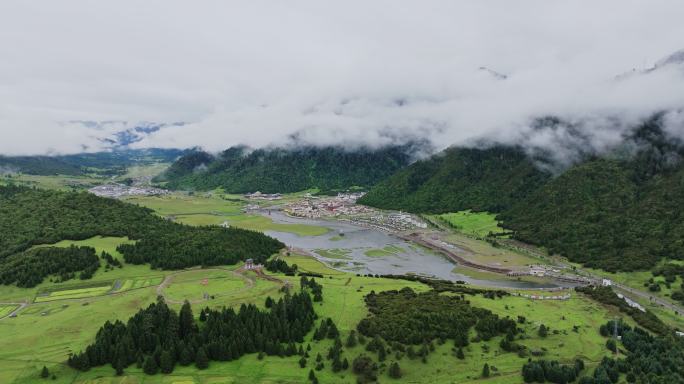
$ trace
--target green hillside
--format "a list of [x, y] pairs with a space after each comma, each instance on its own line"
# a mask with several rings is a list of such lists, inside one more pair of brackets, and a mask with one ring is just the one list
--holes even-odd
[[518, 148], [498, 146], [486, 149], [462, 148], [451, 148], [428, 159], [415, 163], [383, 181], [373, 188], [361, 199], [360, 203], [386, 209], [399, 209], [412, 212], [443, 213], [468, 210], [500, 212], [527, 196], [546, 182], [550, 176], [536, 168], [531, 160]]
[[589, 158], [553, 177], [538, 170], [530, 159], [517, 149], [501, 147], [478, 149], [450, 148], [443, 153], [412, 165], [380, 183], [361, 199], [361, 203], [378, 207], [428, 213], [455, 212], [468, 209], [498, 213], [504, 227], [513, 231], [516, 239], [548, 248], [551, 253], [559, 253], [576, 262], [610, 271], [625, 271], [652, 268], [660, 258], [684, 259], [684, 166], [680, 159], [684, 156], [684, 146], [663, 133], [658, 120], [654, 119], [636, 129], [619, 148], [602, 158]]
[[193, 152], [182, 157], [172, 165], [166, 173], [157, 179], [159, 181], [167, 181], [167, 187], [175, 189], [207, 190], [221, 187], [228, 192], [239, 193], [259, 191], [267, 193], [282, 193], [299, 191], [314, 188], [325, 190], [345, 189], [356, 186], [369, 187], [407, 165], [410, 160], [411, 146], [387, 147], [379, 150], [361, 149], [349, 151], [339, 147], [327, 147], [323, 148], [307, 147], [291, 149], [261, 149], [250, 152], [244, 147], [233, 147], [216, 156], [203, 152]]

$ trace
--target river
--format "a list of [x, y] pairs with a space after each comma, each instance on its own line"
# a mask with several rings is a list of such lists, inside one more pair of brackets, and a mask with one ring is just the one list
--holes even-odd
[[[329, 233], [317, 236], [302, 236], [288, 232], [268, 231], [266, 233], [290, 246], [306, 250], [313, 254], [316, 258], [333, 268], [348, 272], [364, 274], [413, 274], [455, 281], [462, 280], [474, 285], [501, 288], [549, 288], [572, 285], [561, 283], [541, 283], [513, 280], [515, 279], [489, 280], [476, 279], [452, 271], [457, 266], [452, 260], [380, 230], [363, 227], [344, 222], [332, 220], [297, 218], [286, 215], [273, 209], [270, 214], [262, 213], [277, 223], [314, 225], [329, 228]], [[368, 250], [388, 249], [380, 255], [367, 255]]]

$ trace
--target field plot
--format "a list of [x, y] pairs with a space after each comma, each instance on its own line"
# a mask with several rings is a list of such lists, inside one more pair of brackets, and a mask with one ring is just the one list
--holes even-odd
[[2, 318], [9, 315], [11, 313], [17, 308], [18, 308], [18, 305], [13, 305], [0, 304], [0, 318]]
[[133, 289], [144, 288], [146, 287], [159, 285], [162, 282], [163, 278], [162, 276], [154, 277], [156, 276], [149, 276], [151, 277], [134, 278], [121, 281], [119, 286], [116, 292], [121, 292]]
[[343, 259], [347, 260], [351, 258], [347, 255], [352, 251], [349, 249], [336, 248], [332, 249], [317, 249], [313, 250], [320, 256], [330, 259]]
[[329, 232], [329, 229], [325, 227], [301, 224], [283, 224], [275, 223], [267, 217], [255, 215], [242, 215], [240, 216], [229, 217], [228, 223], [236, 227], [254, 230], [262, 232], [267, 231], [287, 232], [302, 236], [317, 236], [325, 234]]
[[104, 295], [112, 290], [112, 283], [104, 285], [80, 288], [66, 289], [47, 292], [39, 293], [34, 300], [35, 303], [50, 301], [68, 299], [76, 299], [85, 298]]

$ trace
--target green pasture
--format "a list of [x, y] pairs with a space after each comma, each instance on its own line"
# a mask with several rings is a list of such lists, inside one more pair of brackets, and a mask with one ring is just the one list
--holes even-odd
[[447, 224], [451, 227], [463, 233], [478, 237], [483, 237], [490, 233], [499, 233], [504, 232], [504, 229], [498, 226], [499, 223], [496, 219], [496, 215], [486, 212], [474, 212], [469, 210], [452, 213], [448, 213], [436, 215], [437, 218]]
[[134, 289], [144, 288], [150, 286], [154, 286], [159, 285], [162, 281], [164, 277], [158, 276], [149, 276], [140, 278], [128, 279], [121, 281], [121, 284], [117, 290], [116, 288], [116, 292], [122, 292]]
[[159, 214], [163, 216], [190, 214], [211, 214], [224, 215], [239, 214], [244, 203], [228, 200], [213, 196], [207, 197], [200, 195], [187, 195], [175, 193], [170, 195], [160, 196], [128, 197], [125, 201], [152, 209]]
[[187, 300], [191, 301], [202, 300], [205, 293], [211, 296], [217, 297], [229, 295], [252, 287], [251, 281], [244, 277], [238, 276], [235, 272], [224, 270], [195, 270], [193, 271], [183, 272], [172, 276], [170, 282], [164, 289], [164, 294], [171, 299], [179, 301]]
[[[305, 370], [296, 365], [299, 357], [266, 357], [259, 361], [253, 353], [233, 362], [212, 362], [207, 370], [199, 371], [192, 367], [179, 367], [170, 375], [146, 376], [133, 366], [127, 369], [124, 376], [116, 377], [111, 366], [98, 367], [83, 373], [74, 371], [62, 365], [68, 353], [79, 350], [92, 340], [97, 329], [105, 320], [126, 319], [141, 307], [155, 300], [155, 289], [149, 288], [129, 291], [99, 300], [95, 298], [87, 305], [71, 302], [35, 304], [23, 310], [17, 318], [0, 321], [0, 365], [7, 367], [0, 372], [0, 382], [36, 383], [39, 370], [44, 364], [58, 376], [56, 383], [255, 383], [303, 383], [314, 359]], [[515, 317], [520, 314], [526, 316], [525, 339], [516, 341], [533, 349], [546, 349], [546, 358], [570, 361], [575, 357], [583, 357], [590, 365], [606, 354], [605, 340], [598, 335], [598, 326], [615, 315], [611, 312], [581, 296], [576, 295], [569, 301], [534, 301], [518, 297], [509, 297], [493, 300], [478, 296], [467, 297], [474, 305], [489, 309], [500, 315]], [[465, 349], [466, 360], [457, 360], [451, 350], [452, 342], [440, 345], [428, 357], [428, 364], [405, 357], [399, 361], [404, 373], [403, 382], [460, 383], [521, 383], [520, 368], [527, 359], [498, 350], [499, 337], [487, 342], [473, 343]], [[314, 304], [320, 318], [331, 317], [341, 330], [343, 340], [367, 313], [363, 298], [368, 292], [398, 289], [408, 286], [417, 291], [429, 289], [420, 283], [380, 278], [360, 277], [330, 269], [310, 256], [282, 256], [289, 264], [297, 264], [301, 270], [324, 274], [323, 278], [315, 279], [323, 286], [324, 302]], [[227, 295], [193, 306], [195, 313], [206, 304], [213, 307], [236, 306], [249, 301], [262, 306], [266, 296], [279, 297], [279, 284], [259, 279], [249, 271], [245, 278], [252, 280], [253, 285], [233, 296]], [[168, 289], [173, 289], [174, 284], [180, 286], [179, 292], [196, 289], [203, 278], [207, 278], [210, 285], [223, 279], [250, 285], [226, 270], [191, 270], [177, 274]], [[349, 371], [333, 374], [326, 359], [326, 369], [315, 373], [322, 383], [355, 383], [356, 379]], [[486, 381], [477, 377], [485, 361], [498, 368], [497, 373]], [[326, 353], [331, 341], [307, 342], [312, 345], [311, 357]], [[551, 328], [549, 336], [542, 340], [535, 331], [542, 322]], [[343, 352], [349, 361], [364, 351], [362, 345]], [[300, 278], [276, 275], [298, 288]], [[386, 368], [381, 368], [380, 382], [395, 382], [387, 376]], [[387, 365], [397, 358], [391, 353]], [[578, 332], [573, 332], [573, 326], [578, 326]]]
[[36, 297], [35, 302], [42, 302], [58, 300], [71, 299], [77, 299], [103, 295], [111, 291], [112, 287], [113, 286], [109, 285], [104, 286], [75, 289], [70, 289], [51, 292], [45, 295], [40, 295]]
[[285, 224], [275, 223], [267, 217], [258, 215], [244, 215], [240, 216], [228, 217], [228, 223], [232, 226], [241, 228], [254, 230], [262, 232], [267, 231], [286, 232], [293, 233], [300, 236], [317, 236], [325, 234], [329, 232], [329, 229], [325, 227], [301, 224]]
[[6, 185], [11, 183], [18, 185], [48, 189], [67, 191], [75, 189], [87, 189], [104, 183], [109, 180], [105, 178], [82, 176], [54, 175], [47, 176], [37, 175], [18, 174], [10, 177], [0, 176], [0, 185]]

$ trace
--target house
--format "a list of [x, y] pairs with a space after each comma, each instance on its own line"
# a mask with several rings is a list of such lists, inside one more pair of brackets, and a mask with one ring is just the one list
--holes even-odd
[[249, 258], [250, 259], [246, 259], [245, 262], [244, 269], [251, 270], [255, 268], [254, 262], [253, 259]]

